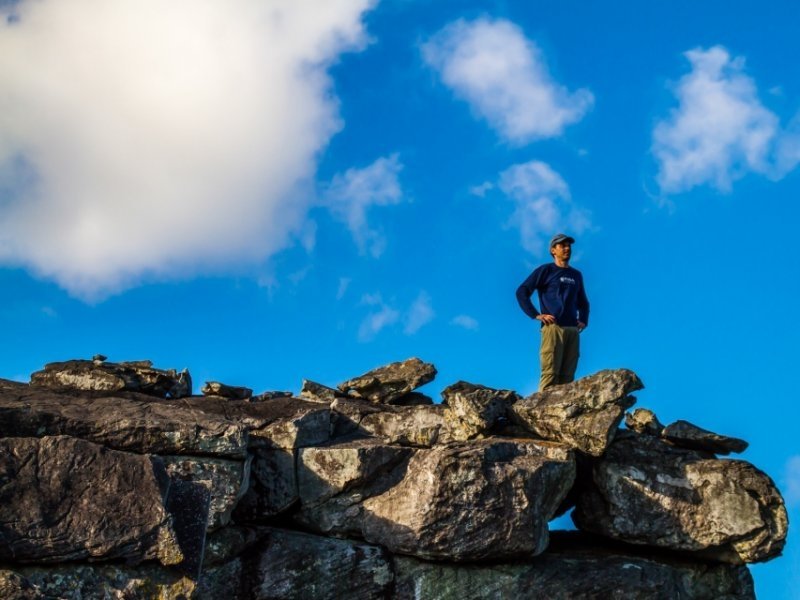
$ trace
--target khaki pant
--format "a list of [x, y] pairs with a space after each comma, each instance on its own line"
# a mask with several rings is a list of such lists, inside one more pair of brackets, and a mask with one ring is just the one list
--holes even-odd
[[541, 377], [539, 387], [540, 391], [553, 385], [573, 382], [579, 356], [579, 332], [577, 327], [561, 327], [555, 324], [545, 325], [541, 329], [541, 346], [540, 351]]

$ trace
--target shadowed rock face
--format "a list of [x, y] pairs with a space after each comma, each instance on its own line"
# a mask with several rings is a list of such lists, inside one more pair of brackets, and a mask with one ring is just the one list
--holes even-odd
[[395, 400], [421, 386], [433, 380], [437, 372], [433, 364], [425, 363], [417, 358], [411, 358], [404, 361], [393, 363], [373, 370], [338, 385], [339, 390], [353, 396], [379, 403], [391, 404]]
[[686, 551], [695, 551], [718, 560], [736, 563], [763, 561], [778, 555], [784, 546], [788, 523], [784, 502], [770, 478], [745, 461], [714, 459], [711, 455], [675, 447], [654, 437], [632, 433], [619, 437], [593, 468], [593, 484], [579, 498], [573, 517], [578, 528], [628, 542]]
[[680, 420], [667, 426], [661, 433], [663, 438], [678, 446], [691, 449], [726, 455], [732, 452], [740, 453], [747, 449], [749, 443], [740, 439], [722, 435], [703, 429], [684, 420]]
[[252, 568], [252, 598], [259, 600], [280, 598], [290, 600], [338, 600], [345, 598], [359, 600], [369, 600], [387, 597], [393, 578], [393, 572], [389, 558], [381, 548], [361, 543], [327, 538], [278, 529], [270, 529], [265, 546]]
[[167, 397], [178, 398], [190, 395], [192, 391], [191, 377], [186, 369], [179, 373], [173, 369], [169, 370], [153, 369], [151, 361], [139, 361], [112, 363], [99, 360], [73, 360], [47, 364], [43, 370], [32, 374], [31, 385], [58, 391], [75, 390], [114, 393], [124, 391], [132, 391], [163, 398]]
[[409, 557], [399, 556], [395, 558], [395, 590], [393, 598], [397, 600], [416, 600], [420, 598], [435, 598], [439, 600], [483, 600], [487, 598], [545, 598], [549, 600], [600, 599], [649, 600], [655, 598], [688, 598], [710, 600], [753, 600], [755, 596], [752, 579], [747, 569], [741, 566], [704, 564], [671, 557], [647, 557], [617, 549], [605, 549], [594, 540], [581, 544], [578, 532], [554, 532], [551, 547], [545, 553], [526, 563], [495, 565], [459, 565], [425, 562]]
[[247, 448], [247, 429], [242, 425], [186, 405], [177, 406], [168, 401], [153, 401], [151, 397], [131, 393], [110, 397], [56, 393], [52, 391], [0, 380], [0, 436], [19, 436], [68, 435], [102, 444], [114, 449], [144, 453], [180, 455], [216, 455], [244, 459]]
[[105, 559], [120, 558], [138, 562], [145, 559], [157, 559], [163, 564], [180, 564], [184, 558], [164, 504], [169, 491], [169, 481], [160, 460], [111, 450], [82, 440], [60, 437], [0, 439], [0, 530], [3, 542], [0, 546], [0, 560], [6, 561], [51, 563], [84, 559]]
[[636, 401], [629, 393], [643, 388], [643, 384], [633, 372], [625, 369], [602, 371], [569, 384], [559, 385], [534, 394], [512, 405], [508, 411], [512, 420], [542, 438], [566, 444], [593, 456], [601, 456], [610, 443], [626, 409]]

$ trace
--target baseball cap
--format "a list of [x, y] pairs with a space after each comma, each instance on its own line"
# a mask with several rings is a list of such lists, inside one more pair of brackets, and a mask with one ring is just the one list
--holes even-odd
[[557, 244], [562, 243], [567, 243], [571, 244], [575, 243], [575, 239], [562, 233], [557, 233], [551, 240], [549, 246], [551, 248]]

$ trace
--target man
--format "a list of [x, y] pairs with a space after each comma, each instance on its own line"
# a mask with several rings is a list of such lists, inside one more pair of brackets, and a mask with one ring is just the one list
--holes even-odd
[[[552, 386], [573, 381], [579, 355], [579, 333], [588, 326], [589, 304], [585, 291], [582, 276], [579, 271], [569, 266], [572, 245], [576, 240], [560, 232], [551, 239], [549, 249], [554, 261], [536, 268], [517, 290], [516, 296], [521, 308], [528, 316], [541, 322], [541, 341], [540, 356], [541, 368], [540, 391]], [[530, 299], [534, 291], [538, 291], [540, 312], [536, 310]]]

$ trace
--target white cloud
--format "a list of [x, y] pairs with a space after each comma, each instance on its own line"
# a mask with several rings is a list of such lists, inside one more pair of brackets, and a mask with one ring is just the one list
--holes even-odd
[[345, 277], [340, 277], [336, 297], [337, 300], [341, 300], [344, 296], [352, 280], [351, 278]]
[[398, 175], [402, 168], [397, 154], [380, 158], [363, 169], [350, 168], [343, 174], [336, 174], [323, 194], [323, 201], [336, 217], [346, 222], [361, 254], [368, 252], [375, 258], [379, 257], [384, 251], [386, 244], [385, 238], [379, 230], [371, 228], [367, 220], [367, 211], [370, 206], [386, 206], [400, 203], [402, 199], [402, 190], [398, 180]]
[[400, 312], [385, 303], [379, 293], [367, 294], [362, 297], [362, 304], [373, 307], [374, 308], [362, 321], [359, 327], [358, 334], [359, 341], [364, 342], [370, 341], [385, 328], [397, 322], [400, 317]]
[[566, 232], [576, 235], [582, 233], [591, 227], [591, 219], [588, 211], [572, 204], [568, 185], [561, 176], [545, 163], [540, 161], [530, 161], [526, 163], [513, 165], [500, 174], [499, 187], [504, 194], [514, 202], [516, 207], [510, 222], [520, 230], [522, 246], [533, 254], [543, 254], [546, 247], [545, 241], [558, 232]]
[[458, 315], [451, 320], [451, 324], [461, 327], [468, 330], [475, 331], [479, 330], [479, 325], [478, 321], [474, 318], [470, 316], [461, 314], [463, 315]]
[[469, 193], [482, 198], [486, 196], [487, 192], [491, 191], [496, 186], [491, 182], [487, 181], [479, 185], [474, 186], [470, 188]]
[[777, 180], [800, 163], [800, 138], [797, 134], [781, 130], [778, 117], [762, 105], [754, 80], [745, 73], [745, 62], [742, 57], [732, 58], [725, 48], [716, 46], [706, 50], [698, 48], [685, 53], [692, 70], [674, 85], [674, 92], [679, 103], [667, 118], [657, 124], [654, 130], [652, 150], [659, 164], [657, 180], [662, 192], [669, 194], [686, 191], [696, 186], [708, 184], [724, 192], [730, 192], [733, 182], [750, 172], [763, 174]]
[[[361, 17], [372, 0], [174, 0], [24, 1], [0, 7], [0, 253], [1, 263], [24, 266], [82, 297], [96, 298], [135, 284], [143, 277], [169, 277], [261, 260], [289, 244], [293, 234], [302, 230], [317, 154], [342, 125], [327, 68], [343, 51], [360, 48], [366, 41]], [[5, 19], [12, 9], [19, 18]]]
[[454, 91], [457, 96], [469, 103], [474, 111], [482, 117], [507, 140], [519, 144], [560, 135], [566, 126], [580, 120], [593, 104], [593, 95], [584, 88], [572, 93], [551, 79], [540, 50], [517, 25], [507, 20], [482, 18], [472, 21], [459, 20], [446, 26], [422, 46], [422, 55], [426, 63], [438, 71], [444, 83]]
[[421, 291], [405, 315], [404, 324], [404, 332], [407, 336], [414, 334], [421, 328], [432, 320], [436, 316], [431, 304], [431, 298], [426, 292]]
[[785, 498], [788, 505], [800, 504], [800, 455], [792, 457], [787, 461], [785, 473]]

